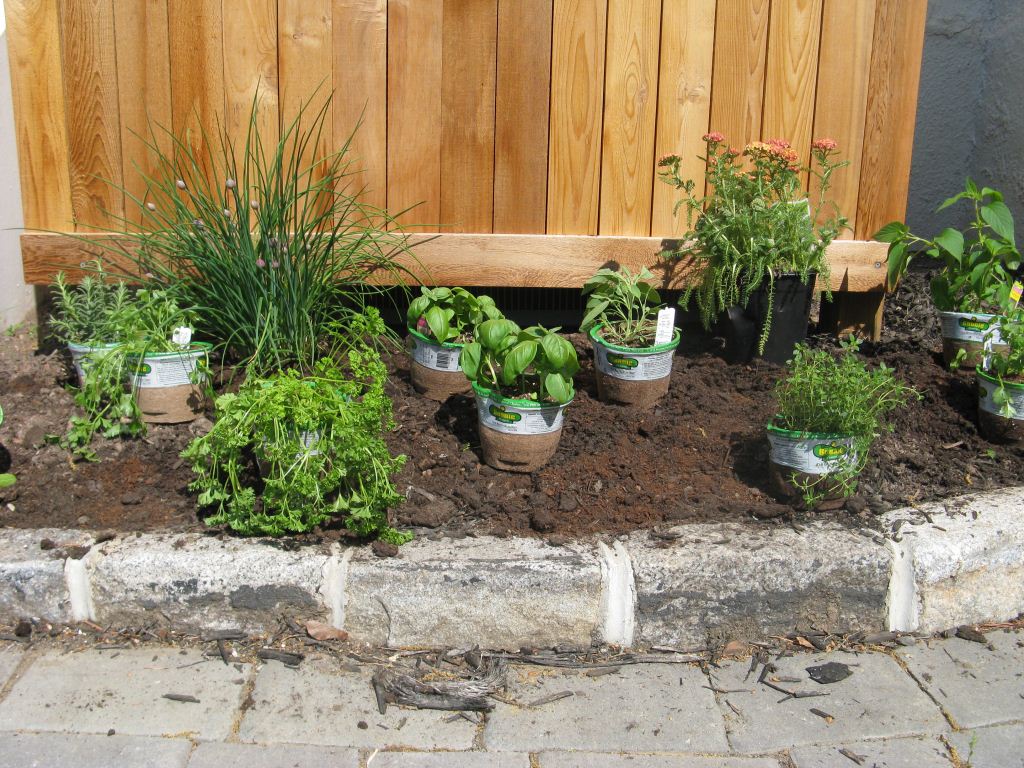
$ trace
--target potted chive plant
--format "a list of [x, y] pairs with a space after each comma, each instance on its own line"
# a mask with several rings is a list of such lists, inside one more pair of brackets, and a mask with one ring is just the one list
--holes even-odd
[[770, 479], [773, 492], [780, 500], [801, 502], [808, 508], [828, 509], [840, 506], [856, 491], [857, 479], [867, 462], [872, 443], [883, 430], [893, 428], [885, 421], [888, 413], [906, 404], [911, 397], [920, 397], [915, 390], [899, 381], [892, 370], [881, 364], [872, 370], [858, 357], [859, 342], [852, 336], [841, 344], [842, 350], [838, 357], [825, 350], [813, 350], [802, 344], [797, 345], [787, 366], [789, 374], [776, 385], [777, 414], [767, 427], [770, 450]]
[[480, 439], [485, 463], [497, 469], [518, 472], [531, 472], [543, 466], [555, 453], [561, 436], [564, 410], [574, 397], [573, 377], [579, 368], [576, 352], [571, 343], [555, 331], [536, 326], [523, 329], [508, 319], [491, 319], [477, 326], [473, 342], [465, 346], [462, 353], [462, 368], [473, 387], [476, 399]]
[[912, 234], [903, 222], [890, 222], [875, 235], [875, 239], [889, 243], [888, 264], [888, 285], [893, 290], [917, 254], [941, 262], [942, 266], [931, 282], [931, 292], [934, 305], [939, 312], [943, 341], [943, 356], [947, 365], [975, 367], [982, 362], [986, 342], [997, 351], [1003, 344], [999, 331], [998, 316], [1008, 308], [1014, 273], [1021, 265], [1021, 255], [1015, 244], [1013, 217], [1000, 192], [987, 187], [979, 188], [973, 180], [967, 179], [964, 190], [943, 202], [936, 211], [941, 211], [958, 203], [969, 205], [973, 210], [973, 219], [965, 229], [946, 228], [931, 240]]
[[983, 436], [990, 440], [1006, 442], [1018, 442], [1024, 440], [1024, 309], [1018, 308], [1000, 320], [999, 330], [1003, 344], [1001, 349], [987, 356], [985, 362], [976, 370], [979, 404], [979, 427]]
[[[659, 160], [659, 178], [685, 194], [675, 208], [686, 207], [688, 229], [677, 248], [664, 253], [670, 259], [692, 258], [697, 268], [696, 280], [682, 294], [680, 302], [685, 307], [694, 299], [706, 330], [715, 326], [726, 338], [726, 357], [733, 362], [745, 362], [756, 356], [781, 364], [789, 358], [795, 344], [805, 338], [813, 293], [819, 277], [830, 300], [829, 269], [826, 250], [848, 221], [827, 197], [833, 173], [849, 163], [836, 158], [836, 142], [830, 139], [815, 140], [811, 151], [813, 162], [806, 168], [788, 141], [777, 139], [749, 144], [742, 151], [728, 147], [722, 133], [705, 134], [708, 194], [704, 195], [704, 183], [680, 178], [680, 157], [672, 155]], [[812, 203], [801, 181], [805, 173], [816, 179], [817, 197]]]
[[473, 340], [473, 328], [487, 319], [499, 319], [504, 317], [488, 295], [475, 296], [461, 287], [448, 288], [444, 287], [430, 288], [423, 285], [420, 296], [410, 303], [407, 313], [408, 342], [411, 358], [410, 376], [415, 389], [432, 400], [445, 401], [449, 396], [469, 391], [470, 385], [460, 368], [461, 353], [465, 344]]
[[644, 408], [650, 407], [668, 392], [675, 350], [680, 342], [680, 333], [673, 327], [674, 311], [666, 314], [659, 336], [659, 313], [662, 309], [660, 297], [652, 282], [655, 276], [646, 268], [635, 274], [624, 267], [619, 270], [601, 269], [584, 285], [583, 294], [589, 296], [580, 328], [588, 334], [593, 346], [598, 395], [601, 400]]

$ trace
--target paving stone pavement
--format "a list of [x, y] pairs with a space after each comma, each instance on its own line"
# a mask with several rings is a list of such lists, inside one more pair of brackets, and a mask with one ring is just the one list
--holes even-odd
[[[600, 675], [531, 666], [511, 666], [506, 701], [478, 723], [442, 712], [393, 707], [380, 716], [370, 684], [372, 666], [312, 655], [296, 670], [272, 661], [257, 667], [206, 659], [197, 651], [161, 646], [73, 652], [0, 643], [0, 764], [5, 768], [231, 768], [545, 768], [826, 768], [856, 764], [850, 754], [877, 768], [1024, 768], [1024, 633], [990, 632], [984, 645], [956, 639], [923, 641], [894, 653], [803, 653], [776, 659], [767, 679], [784, 689], [829, 695], [794, 699], [758, 683], [758, 673], [746, 678], [750, 660], [724, 661], [705, 671], [687, 664], [638, 664]], [[827, 662], [848, 664], [852, 676], [823, 686], [811, 680], [806, 668]], [[166, 693], [195, 697], [198, 701], [172, 701]]]

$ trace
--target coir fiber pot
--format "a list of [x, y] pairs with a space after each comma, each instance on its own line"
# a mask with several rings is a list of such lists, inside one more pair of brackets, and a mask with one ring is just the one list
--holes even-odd
[[680, 342], [680, 332], [676, 330], [671, 341], [658, 345], [642, 348], [634, 348], [617, 345], [605, 341], [601, 333], [601, 326], [596, 326], [588, 332], [593, 346], [598, 395], [600, 400], [643, 408], [649, 408], [668, 392], [675, 351]]
[[478, 411], [478, 428], [484, 460], [490, 466], [496, 469], [515, 472], [532, 472], [546, 464], [558, 449], [563, 423], [563, 411], [567, 405], [541, 404], [523, 399], [506, 398], [474, 383], [473, 387]]
[[[806, 339], [808, 323], [817, 272], [811, 272], [805, 284], [799, 274], [782, 274], [774, 278], [774, 300], [771, 306], [771, 328], [761, 358], [782, 365], [791, 357], [794, 345]], [[725, 357], [730, 363], [746, 363], [758, 355], [758, 343], [769, 312], [769, 285], [764, 281], [761, 286], [751, 294], [746, 307], [731, 307], [719, 317], [715, 332], [726, 338]]]
[[974, 313], [939, 312], [943, 345], [943, 357], [947, 366], [955, 360], [960, 350], [964, 349], [965, 357], [960, 361], [960, 366], [973, 368], [982, 364], [985, 354], [986, 335], [990, 337], [989, 341], [994, 352], [1004, 346], [1000, 338], [998, 317], [992, 314]]
[[430, 399], [442, 402], [446, 400], [452, 395], [469, 391], [470, 383], [459, 366], [463, 344], [439, 343], [410, 328], [409, 333], [409, 345], [411, 361], [410, 375], [414, 388], [419, 392]]
[[1010, 418], [1001, 414], [1000, 407], [994, 400], [994, 396], [999, 387], [999, 380], [978, 368], [977, 371], [979, 431], [986, 439], [998, 442], [1017, 442], [1024, 441], [1024, 381], [1002, 381], [1014, 413]]
[[98, 360], [111, 351], [119, 347], [120, 343], [114, 343], [87, 345], [78, 344], [69, 342], [68, 347], [78, 379], [78, 384], [81, 388], [84, 383], [85, 374], [92, 362]]
[[814, 507], [820, 510], [838, 509], [845, 503], [842, 484], [832, 476], [837, 472], [848, 468], [856, 459], [853, 451], [854, 437], [849, 435], [793, 431], [782, 429], [769, 422], [766, 428], [770, 445], [770, 482], [772, 493], [781, 501], [788, 502], [801, 501], [804, 496], [804, 487], [810, 487], [815, 494], [823, 497]]
[[206, 405], [206, 397], [201, 376], [200, 361], [206, 362], [211, 344], [196, 341], [188, 349], [177, 352], [146, 354], [140, 360], [138, 357], [128, 360], [131, 371], [130, 384], [144, 421], [148, 423], [181, 423], [191, 421], [203, 412]]

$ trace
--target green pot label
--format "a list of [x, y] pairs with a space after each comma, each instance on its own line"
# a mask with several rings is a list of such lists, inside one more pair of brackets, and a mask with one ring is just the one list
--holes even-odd
[[460, 362], [461, 348], [457, 347], [445, 347], [424, 341], [410, 334], [411, 346], [411, 353], [414, 360], [421, 365], [429, 369], [444, 372], [461, 372]]
[[496, 420], [501, 423], [513, 425], [521, 421], [523, 417], [522, 413], [511, 410], [504, 406], [495, 404], [491, 404], [488, 408], [488, 413]]
[[653, 381], [670, 376], [675, 349], [652, 353], [627, 353], [610, 349], [595, 342], [593, 345], [596, 368], [604, 375], [623, 380], [644, 381]]
[[539, 408], [520, 407], [506, 403], [497, 402], [493, 398], [476, 395], [479, 424], [496, 431], [508, 434], [529, 435], [548, 434], [562, 429], [564, 406], [547, 406]]
[[943, 338], [963, 342], [969, 342], [981, 344], [985, 343], [987, 337], [991, 338], [991, 344], [1001, 344], [1002, 340], [999, 333], [999, 325], [995, 316], [986, 314], [973, 314], [946, 312], [940, 313], [942, 333]]
[[958, 323], [961, 328], [968, 331], [979, 332], [987, 331], [991, 326], [990, 322], [974, 319], [960, 318]]
[[622, 370], [631, 370], [636, 368], [640, 365], [638, 359], [614, 352], [609, 352], [606, 357], [608, 364], [615, 368]]
[[849, 446], [843, 444], [838, 442], [833, 442], [829, 443], [821, 443], [814, 445], [812, 452], [815, 457], [826, 461], [838, 459], [846, 455], [850, 450]]
[[829, 440], [818, 438], [803, 438], [780, 434], [768, 431], [771, 461], [777, 465], [789, 467], [803, 473], [813, 475], [826, 475], [845, 468], [856, 461], [853, 451], [853, 438], [840, 438]]
[[194, 379], [199, 360], [206, 357], [206, 350], [186, 352], [179, 354], [169, 354], [151, 357], [137, 364], [131, 378], [133, 388], [167, 388], [192, 384]]
[[144, 376], [152, 372], [152, 366], [145, 363], [140, 363], [135, 369], [133, 373], [137, 376]]

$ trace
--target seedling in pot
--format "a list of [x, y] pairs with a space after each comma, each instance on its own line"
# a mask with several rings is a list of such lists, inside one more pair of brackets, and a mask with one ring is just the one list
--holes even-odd
[[982, 433], [990, 439], [1015, 441], [1024, 439], [1024, 308], [1015, 308], [1013, 312], [1002, 318], [999, 331], [1004, 345], [988, 354], [983, 364], [977, 370], [979, 401], [979, 423]]
[[625, 267], [617, 271], [605, 268], [600, 269], [583, 287], [583, 295], [589, 295], [581, 328], [584, 332], [600, 325], [602, 337], [610, 343], [633, 348], [649, 347], [654, 344], [657, 329], [658, 313], [662, 306], [659, 294], [654, 285], [654, 275], [646, 268], [635, 274]]
[[[8, 473], [0, 473], [0, 490], [13, 486], [16, 482], [16, 478], [14, 474]], [[0, 425], [2, 425], [4, 418], [4, 413], [2, 407], [0, 407]]]
[[445, 287], [431, 288], [422, 286], [421, 295], [411, 302], [407, 312], [407, 327], [440, 343], [454, 343], [463, 344], [472, 341], [473, 328], [485, 320], [503, 318], [502, 314], [491, 297], [485, 295], [477, 296], [460, 287], [449, 288]]

